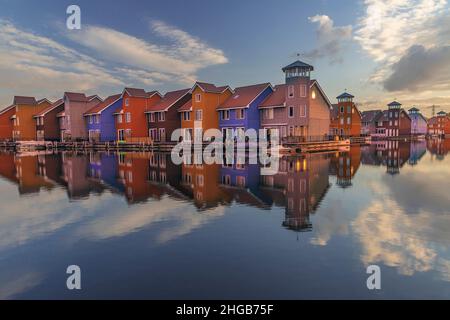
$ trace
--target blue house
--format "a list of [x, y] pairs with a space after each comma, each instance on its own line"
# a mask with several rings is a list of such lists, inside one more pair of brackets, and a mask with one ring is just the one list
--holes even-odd
[[87, 129], [89, 136], [89, 141], [96, 142], [100, 142], [115, 141], [116, 139], [115, 119], [113, 114], [118, 108], [122, 106], [122, 99], [120, 94], [110, 96], [103, 101], [84, 113]]
[[124, 184], [120, 182], [119, 178], [118, 169], [118, 163], [120, 155], [104, 153], [90, 153], [89, 169], [88, 174], [90, 178], [99, 182], [105, 185], [114, 192], [120, 193], [124, 193], [125, 189]]
[[249, 129], [260, 130], [260, 113], [258, 107], [261, 102], [270, 94], [274, 91], [270, 83], [264, 83], [262, 84], [254, 85], [236, 88], [231, 96], [222, 104], [217, 107], [217, 110], [219, 114], [219, 127], [222, 131], [224, 139], [231, 134], [240, 134], [241, 131], [245, 131]]

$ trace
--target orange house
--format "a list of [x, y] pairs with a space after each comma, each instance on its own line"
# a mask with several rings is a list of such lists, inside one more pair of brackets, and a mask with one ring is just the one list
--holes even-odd
[[144, 202], [152, 196], [154, 196], [154, 190], [152, 190], [152, 186], [149, 182], [149, 153], [120, 153], [118, 156], [118, 179], [125, 189], [125, 196], [129, 204]]
[[148, 92], [142, 89], [130, 88], [125, 88], [122, 94], [122, 106], [118, 108], [115, 113], [115, 122], [117, 133], [118, 141], [137, 142], [144, 142], [149, 140], [149, 137], [146, 114], [145, 113], [149, 107], [160, 101], [162, 97], [160, 93], [156, 91]]
[[36, 124], [34, 116], [38, 113], [49, 107], [52, 103], [46, 99], [42, 99], [37, 102], [34, 97], [26, 97], [16, 96], [13, 103], [16, 107], [16, 113], [12, 116], [13, 122], [13, 140], [36, 140], [37, 138]]
[[330, 134], [340, 136], [351, 137], [360, 136], [361, 132], [361, 121], [362, 117], [353, 100], [354, 96], [346, 92], [337, 97], [338, 103], [333, 105], [330, 113], [331, 117], [330, 128]]
[[178, 110], [181, 117], [181, 128], [184, 129], [185, 135], [184, 140], [186, 141], [188, 137], [195, 139], [195, 129], [202, 129], [203, 133], [207, 130], [212, 128], [219, 129], [219, 117], [216, 108], [220, 105], [233, 94], [232, 89], [228, 86], [217, 87], [213, 84], [200, 82], [196, 82], [191, 90], [192, 96], [192, 101], [187, 103]]
[[12, 140], [13, 136], [12, 137], [13, 127], [13, 122], [11, 119], [15, 113], [15, 107], [16, 106], [12, 105], [0, 111], [0, 140], [4, 141], [8, 140]]

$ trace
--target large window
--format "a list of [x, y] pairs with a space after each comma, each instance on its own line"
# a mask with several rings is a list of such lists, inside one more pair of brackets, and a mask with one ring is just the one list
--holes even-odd
[[202, 114], [202, 110], [196, 110], [196, 114], [195, 119], [197, 121], [202, 121], [203, 119]]
[[201, 102], [201, 94], [196, 94], [195, 97], [195, 101], [197, 102]]
[[245, 109], [237, 109], [236, 112], [236, 118], [239, 119], [244, 119], [245, 117]]
[[126, 118], [125, 118], [127, 123], [130, 123], [131, 121], [131, 113], [127, 112], [126, 114]]
[[189, 121], [190, 119], [191, 112], [187, 111], [188, 112], [183, 112], [182, 115], [183, 120], [185, 121]]
[[306, 97], [307, 95], [306, 85], [300, 85], [300, 96], [302, 97]]
[[293, 118], [294, 116], [294, 108], [293, 106], [289, 106], [288, 109], [288, 114], [289, 118]]
[[264, 118], [270, 120], [274, 118], [274, 109], [272, 108], [267, 108], [269, 109], [264, 109], [263, 115], [264, 113]]
[[306, 117], [306, 105], [302, 105], [301, 107], [300, 105], [300, 117]]
[[230, 111], [228, 110], [222, 110], [221, 112], [221, 116], [222, 120], [229, 120], [230, 118]]
[[117, 122], [120, 123], [124, 122], [123, 121], [123, 117], [122, 114], [119, 114], [117, 118]]
[[289, 86], [288, 87], [288, 97], [290, 98], [294, 98], [294, 87], [295, 86], [291, 85]]

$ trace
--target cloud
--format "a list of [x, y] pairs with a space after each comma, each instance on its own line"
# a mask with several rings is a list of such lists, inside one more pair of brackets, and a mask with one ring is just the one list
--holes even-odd
[[392, 69], [407, 53], [410, 48], [416, 45], [420, 45], [428, 49], [434, 47], [448, 44], [448, 36], [443, 33], [443, 28], [448, 27], [448, 12], [446, 0], [365, 0], [364, 3], [366, 8], [365, 13], [359, 20], [355, 33], [355, 40], [359, 42], [363, 50], [378, 63], [377, 67], [370, 79], [374, 83], [382, 83], [391, 75]]
[[305, 56], [313, 59], [328, 58], [331, 64], [332, 63], [342, 62], [342, 58], [341, 54], [343, 50], [343, 44], [347, 41], [351, 39], [352, 33], [352, 27], [351, 25], [339, 27], [334, 26], [333, 20], [328, 15], [317, 15], [307, 18], [313, 23], [317, 23], [318, 25], [317, 31], [318, 47], [311, 51], [306, 53]]
[[209, 66], [226, 63], [227, 59], [222, 51], [211, 47], [199, 39], [183, 31], [159, 21], [152, 22], [150, 27], [154, 34], [169, 43], [163, 45], [152, 43], [112, 29], [96, 26], [83, 25], [83, 30], [67, 32], [62, 35], [73, 41], [72, 45], [64, 45], [48, 37], [24, 30], [7, 20], [0, 19], [0, 105], [10, 104], [13, 95], [20, 94], [59, 99], [64, 91], [82, 91], [90, 94], [95, 93], [105, 96], [115, 92], [120, 92], [124, 86], [150, 87], [167, 83], [185, 85], [194, 83], [198, 70]]
[[431, 86], [435, 87], [439, 87], [443, 90], [450, 89], [450, 46], [434, 47], [427, 49], [423, 46], [419, 45], [415, 45], [410, 48], [401, 59], [392, 66], [393, 72], [383, 83], [385, 89], [389, 91], [397, 91], [406, 90], [411, 91], [419, 89], [426, 89]]

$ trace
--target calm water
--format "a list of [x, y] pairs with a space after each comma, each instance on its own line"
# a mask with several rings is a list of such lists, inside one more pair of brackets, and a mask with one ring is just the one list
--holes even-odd
[[[277, 298], [450, 298], [450, 140], [412, 143], [385, 143], [364, 147], [353, 147], [349, 152], [282, 158], [278, 175], [261, 178], [258, 166], [233, 167], [211, 166], [174, 166], [168, 155], [140, 153], [109, 154], [105, 153], [80, 154], [72, 153], [21, 156], [8, 153], [0, 153], [0, 299], [64, 298]], [[82, 291], [66, 290], [66, 267], [73, 264], [80, 265], [82, 274]], [[370, 292], [366, 286], [366, 267], [372, 264], [380, 265], [382, 290]]]

